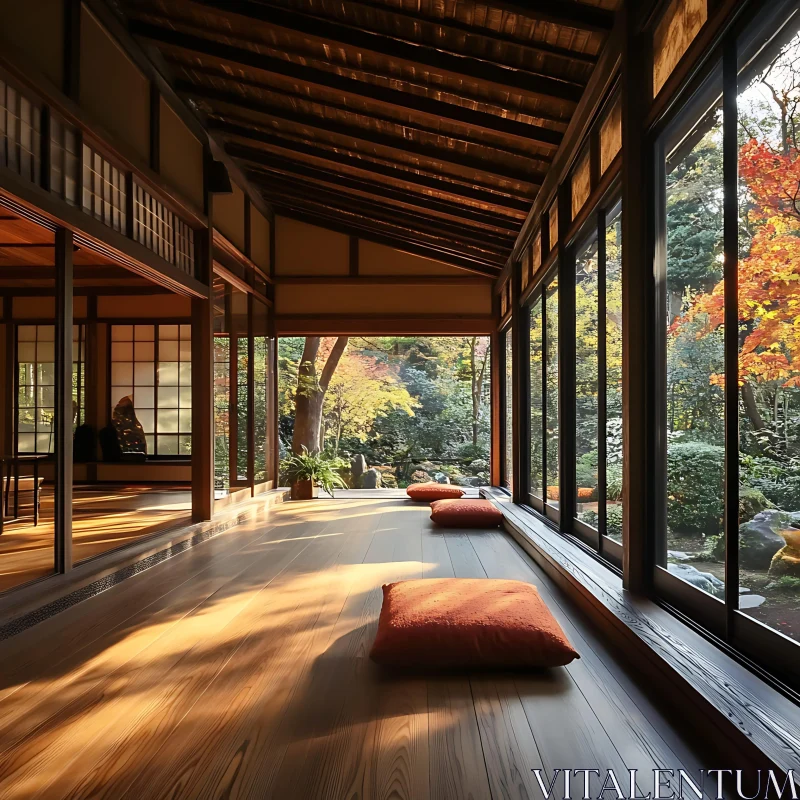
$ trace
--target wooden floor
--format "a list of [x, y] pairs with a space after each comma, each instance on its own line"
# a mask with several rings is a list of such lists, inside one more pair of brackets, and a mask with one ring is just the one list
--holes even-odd
[[[0, 798], [203, 798], [348, 799], [542, 798], [532, 769], [585, 768], [641, 771], [640, 795], [652, 790], [653, 768], [698, 770], [704, 759], [663, 716], [565, 599], [503, 532], [433, 531], [426, 508], [399, 498], [348, 498], [344, 492], [335, 499], [279, 506], [266, 517], [222, 534], [0, 644]], [[538, 673], [391, 676], [383, 673], [368, 659], [385, 582], [421, 576], [504, 577], [534, 582], [583, 657], [566, 668]], [[574, 779], [571, 797], [583, 796], [582, 779]]]
[[[161, 484], [138, 485], [96, 484], [92, 485], [76, 485], [73, 489], [73, 556], [75, 563], [126, 545], [164, 529], [191, 520], [191, 493], [186, 487]], [[7, 520], [0, 536], [0, 592], [52, 573], [54, 564], [53, 492], [51, 487], [43, 487], [39, 525], [33, 526], [32, 508], [20, 510], [27, 513], [15, 520]]]

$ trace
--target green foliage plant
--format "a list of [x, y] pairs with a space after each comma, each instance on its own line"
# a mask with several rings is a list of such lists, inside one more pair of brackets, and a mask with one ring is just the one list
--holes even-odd
[[667, 519], [670, 530], [677, 535], [714, 535], [720, 532], [723, 510], [722, 489], [724, 454], [724, 447], [698, 442], [672, 442], [668, 448]]
[[292, 453], [281, 462], [281, 473], [285, 481], [291, 484], [298, 482], [310, 480], [333, 497], [335, 489], [346, 489], [347, 485], [338, 470], [348, 465], [344, 460], [339, 458], [332, 458], [318, 452], [310, 452], [304, 446], [301, 454]]

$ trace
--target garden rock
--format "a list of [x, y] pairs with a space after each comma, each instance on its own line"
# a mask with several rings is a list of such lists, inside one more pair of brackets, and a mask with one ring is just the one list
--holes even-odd
[[377, 469], [372, 468], [364, 472], [361, 479], [361, 488], [366, 489], [375, 489], [381, 487], [381, 474]]
[[[800, 518], [799, 512], [784, 512], [773, 508], [759, 512], [749, 521], [742, 524], [739, 529], [739, 563], [742, 568], [753, 570], [768, 570], [774, 556], [785, 544], [783, 537], [779, 534], [780, 530], [790, 527], [793, 517]], [[724, 537], [718, 537], [712, 551], [715, 558], [724, 560]]]
[[667, 554], [669, 558], [673, 559], [676, 561], [687, 561], [692, 560], [693, 556], [682, 551], [678, 551], [668, 550]]
[[668, 564], [668, 571], [684, 581], [709, 594], [719, 597], [724, 596], [724, 583], [713, 575], [711, 573], [701, 572], [694, 567], [687, 564]]
[[450, 484], [450, 478], [445, 474], [441, 472], [436, 472], [434, 475], [434, 479], [436, 483], [443, 484]]
[[770, 576], [786, 576], [800, 578], [800, 529], [794, 528], [789, 528], [778, 531], [785, 545], [774, 556], [771, 562], [769, 570]]
[[367, 468], [366, 458], [361, 454], [354, 456], [351, 462], [351, 479], [353, 488], [361, 488], [361, 479]]
[[753, 594], [742, 596], [739, 597], [739, 609], [742, 610], [756, 608], [762, 605], [766, 600], [766, 598], [762, 596]]

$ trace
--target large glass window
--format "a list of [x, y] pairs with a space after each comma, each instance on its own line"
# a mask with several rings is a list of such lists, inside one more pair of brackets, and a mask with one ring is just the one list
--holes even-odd
[[[655, 575], [657, 587], [673, 602], [752, 657], [776, 666], [795, 662], [800, 634], [800, 370], [800, 292], [797, 279], [800, 256], [800, 169], [800, 23], [779, 18], [784, 6], [776, 2], [736, 39], [737, 57], [719, 62], [666, 129], [661, 141], [663, 191], [661, 224], [666, 240], [658, 283], [663, 327], [660, 405], [662, 518]], [[722, 47], [732, 49], [734, 32]]]
[[269, 319], [267, 307], [255, 298], [253, 304], [253, 347], [254, 361], [253, 368], [254, 388], [253, 392], [254, 404], [254, 479], [256, 483], [267, 481], [273, 477], [270, 473], [270, 455], [271, 447], [269, 413], [271, 407], [272, 383], [273, 377], [271, 373], [272, 353], [272, 341], [269, 336]]
[[187, 324], [142, 324], [111, 325], [111, 412], [129, 397], [134, 412], [144, 432], [148, 456], [187, 456], [191, 454], [191, 326]]
[[618, 543], [622, 542], [622, 437], [621, 376], [622, 356], [621, 337], [622, 309], [620, 256], [621, 212], [618, 204], [607, 216], [602, 209], [589, 237], [579, 249], [576, 261], [576, 440], [576, 514], [578, 533], [592, 535], [592, 544], [597, 544], [597, 532]]
[[[17, 452], [29, 454], [48, 454], [54, 452], [55, 382], [55, 326], [51, 324], [39, 325], [28, 325], [22, 324], [17, 326]], [[73, 325], [73, 426], [81, 425], [84, 420], [85, 394], [84, 364], [85, 360], [85, 342], [84, 325]]]
[[529, 307], [530, 452], [529, 499], [532, 506], [543, 512], [549, 507], [551, 517], [556, 518], [556, 510], [559, 504], [559, 469], [558, 340], [558, 294], [557, 279], [553, 278], [542, 283], [534, 292]]

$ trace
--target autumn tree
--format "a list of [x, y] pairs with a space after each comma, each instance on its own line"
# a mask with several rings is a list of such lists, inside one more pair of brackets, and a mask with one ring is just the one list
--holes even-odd
[[[305, 446], [310, 452], [318, 452], [321, 448], [321, 428], [325, 396], [333, 376], [348, 344], [348, 337], [340, 336], [331, 343], [327, 343], [321, 352], [322, 337], [308, 336], [305, 340], [303, 352], [298, 369], [295, 397], [295, 415], [292, 448], [293, 452], [300, 453]], [[317, 362], [320, 355], [325, 359], [320, 369]]]

